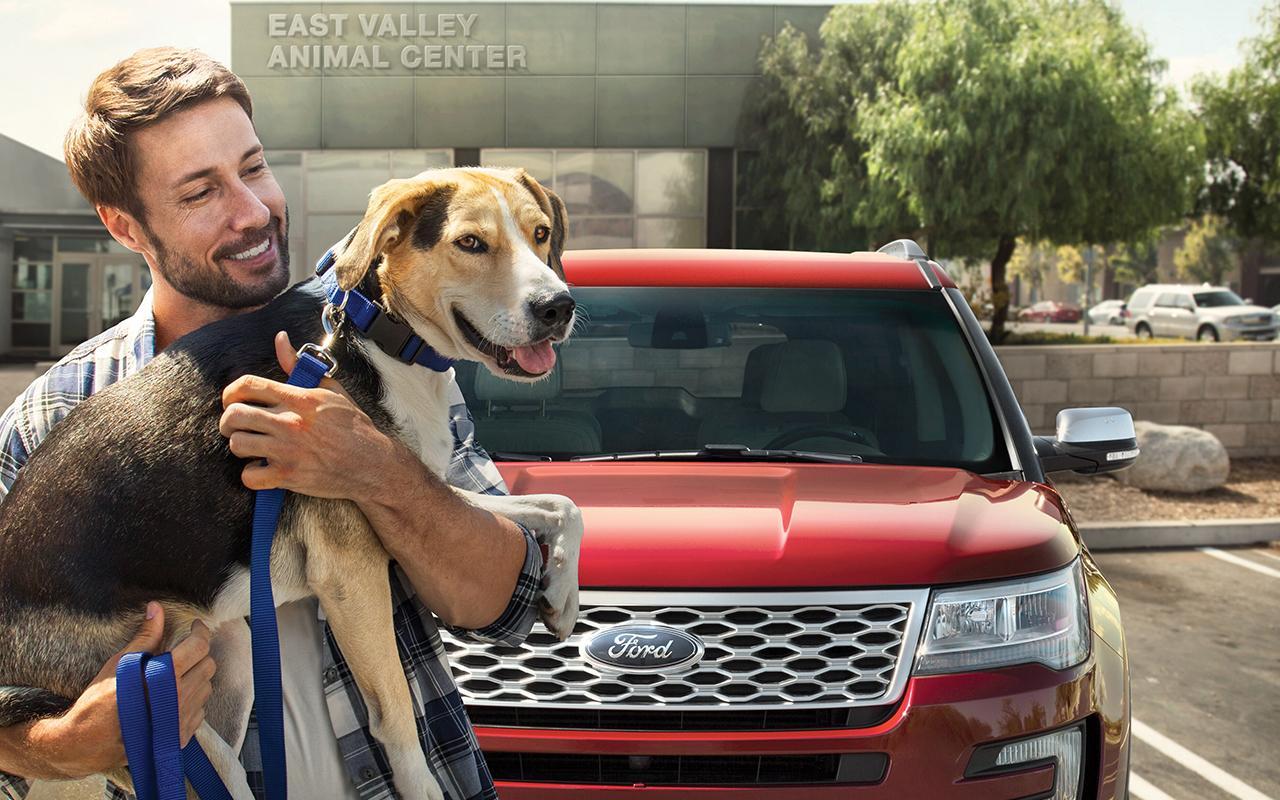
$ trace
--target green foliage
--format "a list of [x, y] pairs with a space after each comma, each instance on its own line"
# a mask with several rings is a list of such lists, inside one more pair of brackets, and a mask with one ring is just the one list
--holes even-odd
[[783, 34], [762, 55], [769, 109], [786, 109], [785, 137], [766, 131], [755, 185], [775, 191], [779, 213], [795, 224], [816, 226], [832, 237], [841, 229], [864, 229], [876, 243], [911, 234], [925, 240], [933, 256], [987, 258], [992, 264], [993, 330], [1001, 336], [1009, 299], [1004, 270], [1019, 236], [1061, 243], [1128, 241], [1186, 213], [1198, 188], [1203, 140], [1196, 124], [1158, 80], [1162, 68], [1145, 43], [1104, 0], [893, 0], [884, 3], [835, 7], [821, 29], [823, 48], [816, 56], [793, 35]]
[[1228, 231], [1223, 219], [1212, 216], [1207, 216], [1195, 221], [1190, 227], [1183, 244], [1173, 257], [1179, 277], [1190, 282], [1222, 285], [1226, 276], [1238, 265], [1237, 256], [1238, 242]]
[[1206, 134], [1206, 155], [1208, 159], [1208, 180], [1200, 204], [1203, 210], [1223, 216], [1241, 237], [1280, 241], [1280, 2], [1270, 0], [1259, 19], [1261, 33], [1246, 44], [1243, 63], [1222, 78], [1202, 77], [1193, 84], [1193, 93]]

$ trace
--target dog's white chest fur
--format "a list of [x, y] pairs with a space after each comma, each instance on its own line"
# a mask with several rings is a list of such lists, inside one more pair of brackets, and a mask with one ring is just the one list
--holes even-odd
[[418, 365], [402, 363], [375, 346], [366, 346], [366, 353], [383, 381], [382, 404], [391, 415], [399, 430], [402, 441], [414, 452], [433, 473], [444, 479], [453, 451], [453, 436], [449, 416], [453, 370], [440, 373]]

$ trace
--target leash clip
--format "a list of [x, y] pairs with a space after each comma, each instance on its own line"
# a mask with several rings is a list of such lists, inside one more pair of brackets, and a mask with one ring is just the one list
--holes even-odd
[[336, 372], [338, 367], [337, 363], [328, 352], [328, 346], [332, 338], [332, 334], [326, 337], [323, 347], [310, 342], [303, 344], [296, 354], [300, 357], [305, 354], [310, 354], [327, 367], [324, 377], [333, 377]]

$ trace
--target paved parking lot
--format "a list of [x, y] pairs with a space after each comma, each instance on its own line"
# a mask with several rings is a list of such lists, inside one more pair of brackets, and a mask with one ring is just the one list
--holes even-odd
[[1280, 798], [1280, 633], [1280, 548], [1256, 548], [1099, 553], [1096, 559], [1119, 596], [1127, 636], [1132, 675], [1134, 728], [1132, 797], [1136, 800], [1263, 800]]

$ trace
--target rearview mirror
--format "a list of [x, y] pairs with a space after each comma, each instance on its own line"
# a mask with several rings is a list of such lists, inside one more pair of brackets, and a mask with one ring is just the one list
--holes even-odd
[[1064, 409], [1058, 413], [1056, 421], [1056, 437], [1036, 436], [1034, 442], [1045, 473], [1072, 471], [1082, 474], [1092, 474], [1116, 471], [1132, 465], [1139, 455], [1135, 429], [1130, 413], [1121, 407]]

